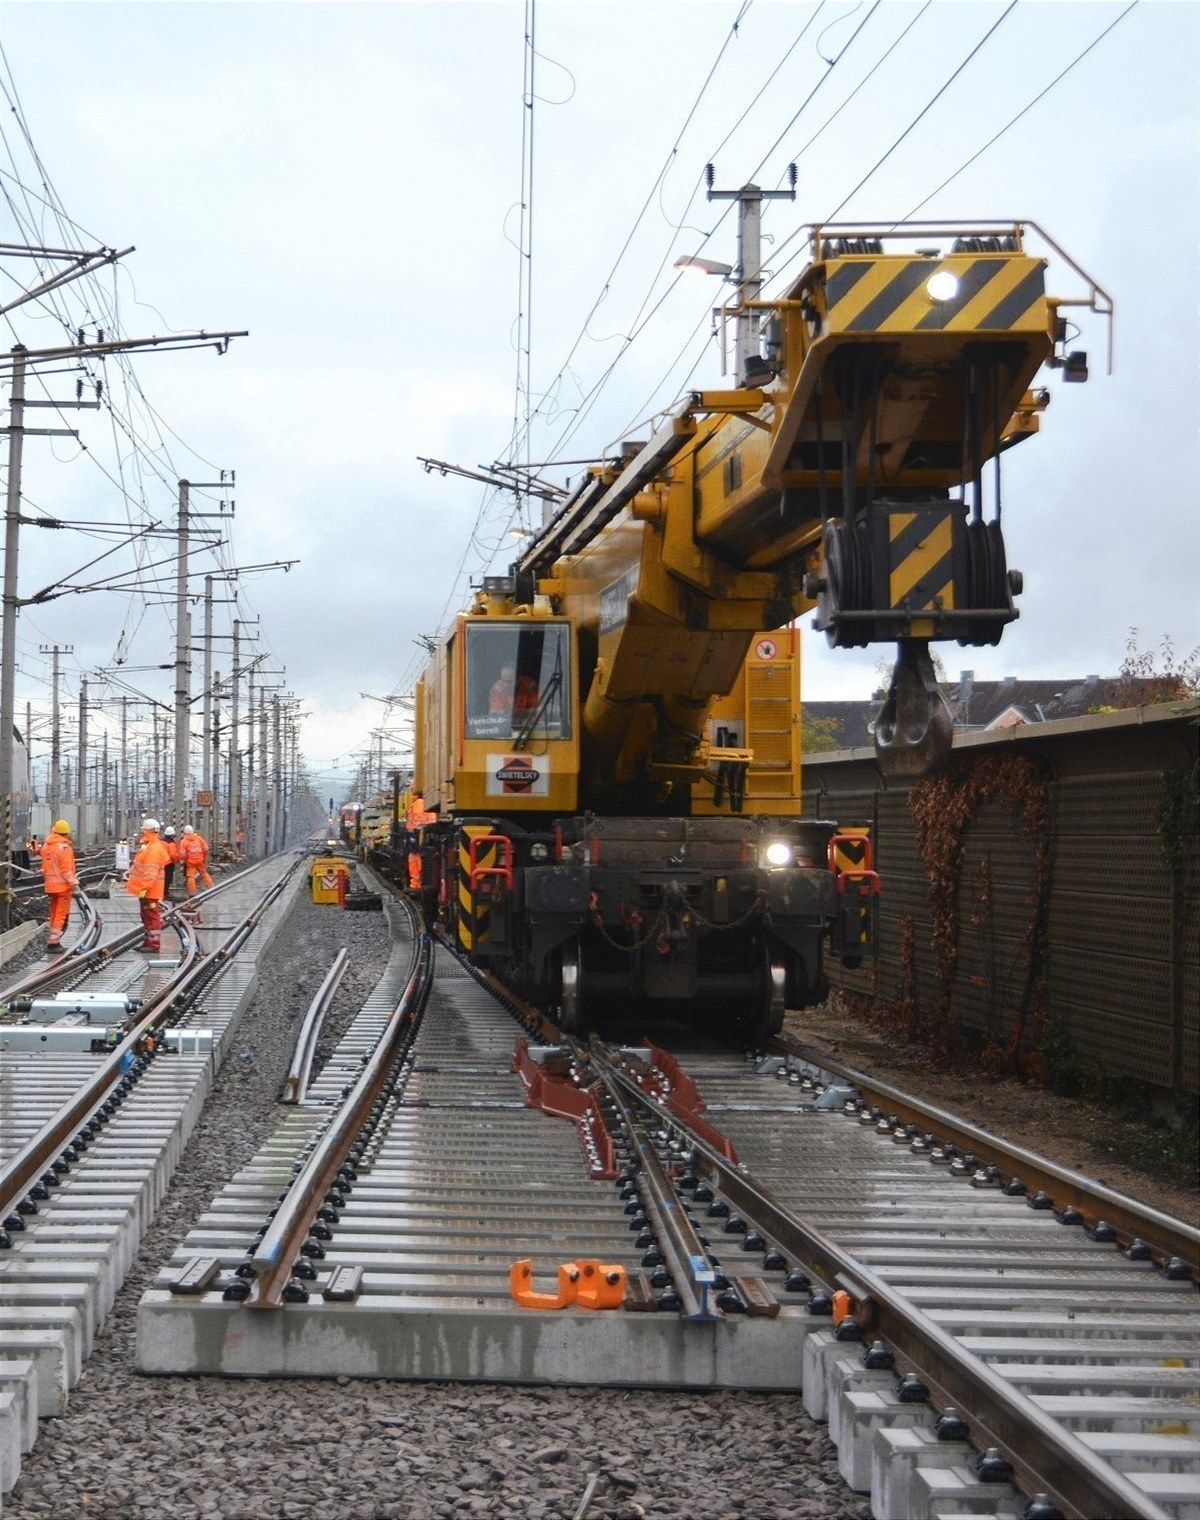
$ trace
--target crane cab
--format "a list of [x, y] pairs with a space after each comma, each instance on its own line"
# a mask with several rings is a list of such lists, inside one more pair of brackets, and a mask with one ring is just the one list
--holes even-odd
[[552, 617], [500, 616], [488, 613], [459, 615], [453, 632], [435, 654], [434, 667], [418, 684], [419, 773], [414, 782], [431, 810], [439, 812], [503, 814], [518, 820], [523, 816], [573, 811], [577, 804], [579, 753], [577, 714], [578, 667], [570, 622]]

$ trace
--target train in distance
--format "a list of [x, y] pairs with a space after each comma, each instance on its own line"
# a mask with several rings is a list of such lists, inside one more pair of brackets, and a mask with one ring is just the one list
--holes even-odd
[[[825, 955], [853, 965], [872, 952], [878, 887], [868, 831], [802, 815], [798, 616], [809, 611], [835, 648], [896, 641], [897, 663], [874, 736], [882, 767], [909, 776], [937, 770], [950, 752], [951, 721], [933, 672], [931, 641], [994, 645], [1014, 617], [1021, 576], [1008, 568], [1000, 520], [1000, 457], [1037, 433], [1049, 393], [1033, 384], [1044, 365], [1071, 381], [1087, 379], [1086, 354], [1067, 350], [1070, 304], [1112, 316], [1107, 294], [1031, 223], [811, 227], [806, 267], [779, 298], [761, 298], [757, 281], [745, 281], [725, 314], [736, 330], [733, 387], [689, 391], [650, 435], [597, 462], [504, 575], [488, 576], [437, 647], [416, 686], [415, 786], [425, 823], [393, 836], [419, 852], [421, 900], [467, 955], [575, 1032], [628, 1015], [715, 1016], [755, 1043], [778, 1031], [785, 1013], [826, 996]], [[1025, 248], [1032, 230], [1073, 270], [1084, 291], [1068, 301], [1046, 294], [1046, 259]], [[741, 269], [758, 270], [756, 187], [742, 191]]]

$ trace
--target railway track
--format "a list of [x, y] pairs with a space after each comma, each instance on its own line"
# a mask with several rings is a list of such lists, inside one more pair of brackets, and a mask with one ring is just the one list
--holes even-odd
[[288, 890], [302, 857], [290, 854], [239, 875], [206, 893], [198, 911], [170, 917], [179, 945], [149, 959], [133, 949], [143, 939], [134, 899], [121, 896], [104, 903], [104, 919], [85, 902], [79, 936], [65, 954], [7, 984], [0, 995], [6, 1011], [0, 1025], [0, 1493], [12, 1488], [42, 1419], [62, 1413], [202, 1107], [215, 1067], [224, 1056], [255, 987], [255, 962], [292, 905]]
[[256, 1161], [234, 1178], [165, 1265], [139, 1309], [138, 1362], [143, 1371], [312, 1377], [334, 1375], [598, 1385], [801, 1390], [809, 1413], [828, 1419], [844, 1477], [882, 1516], [965, 1515], [1197, 1516], [1197, 1435], [1200, 1431], [1195, 1232], [1171, 1232], [1131, 1204], [1114, 1224], [1116, 1197], [1074, 1177], [1065, 1203], [1061, 1178], [1033, 1187], [977, 1133], [951, 1139], [927, 1113], [897, 1113], [899, 1095], [857, 1090], [852, 1074], [802, 1068], [794, 1051], [745, 1062], [716, 1049], [667, 1052], [564, 1043], [532, 1016], [518, 1029], [506, 1004], [440, 946], [426, 953], [413, 941], [399, 947], [387, 974], [329, 1063]]

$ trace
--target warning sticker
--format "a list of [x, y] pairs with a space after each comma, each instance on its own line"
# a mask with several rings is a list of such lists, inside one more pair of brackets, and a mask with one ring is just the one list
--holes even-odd
[[767, 661], [774, 659], [778, 651], [778, 647], [775, 639], [763, 637], [757, 641], [755, 647], [755, 654], [760, 660]]

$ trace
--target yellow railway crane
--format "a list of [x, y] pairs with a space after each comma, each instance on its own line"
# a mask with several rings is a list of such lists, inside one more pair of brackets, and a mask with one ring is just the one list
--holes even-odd
[[1112, 302], [1080, 269], [1088, 291], [1070, 303], [1045, 294], [1045, 260], [1025, 250], [1028, 224], [811, 228], [808, 265], [780, 298], [761, 299], [745, 228], [762, 192], [743, 188], [740, 299], [722, 314], [738, 324], [735, 387], [688, 392], [648, 438], [597, 464], [505, 575], [488, 578], [433, 658], [417, 689], [417, 786], [439, 821], [425, 831], [426, 906], [451, 922], [463, 947], [580, 1027], [619, 1007], [736, 1010], [748, 1035], [777, 1030], [785, 1007], [802, 1007], [825, 995], [824, 945], [852, 964], [871, 948], [875, 888], [867, 844], [801, 814], [797, 618], [808, 610], [835, 647], [897, 642], [896, 671], [874, 735], [883, 765], [913, 775], [939, 767], [950, 750], [951, 722], [932, 671], [931, 640], [993, 645], [1012, 618], [1021, 577], [1008, 569], [1000, 520], [999, 456], [1037, 431], [1048, 393], [1031, 387], [1044, 363], [1085, 380], [1086, 355], [1065, 351], [1068, 303], [1110, 315]]

